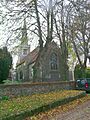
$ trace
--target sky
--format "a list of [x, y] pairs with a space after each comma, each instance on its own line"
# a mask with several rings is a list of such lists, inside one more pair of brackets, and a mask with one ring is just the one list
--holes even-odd
[[[15, 42], [11, 44], [11, 42], [10, 43], [11, 45], [10, 46], [8, 41], [8, 44], [7, 43], [7, 42], [6, 42], [9, 37], [11, 37], [13, 39], [15, 36], [16, 34], [18, 37], [18, 32], [17, 32], [14, 34], [13, 35], [11, 31], [16, 28], [16, 26], [21, 27], [20, 25], [22, 24], [18, 22], [17, 23], [16, 25], [13, 20], [13, 28], [11, 23], [12, 22], [8, 20], [9, 18], [10, 17], [6, 16], [6, 20], [4, 21], [0, 15], [0, 23], [3, 23], [1, 24], [0, 25], [0, 47], [3, 47], [4, 45], [9, 45], [6, 47], [8, 47], [9, 51], [13, 50], [13, 48], [12, 50], [13, 46], [17, 45], [18, 41], [19, 38], [15, 38], [17, 39], [16, 44]], [[30, 42], [28, 43], [31, 44], [30, 50], [32, 51], [38, 44], [38, 40], [36, 39], [35, 41], [35, 36], [34, 34], [34, 38], [33, 41], [31, 37], [29, 37]], [[2, 16], [4, 16], [6, 13], [7, 12], [9, 11], [5, 9], [4, 4], [2, 8], [1, 6], [0, 9], [0, 13], [2, 13], [3, 10], [3, 12]], [[16, 54], [16, 53], [13, 55], [12, 54], [13, 57], [13, 59], [14, 69], [18, 58]], [[1, 3], [0, 1], [0, 7], [1, 5]], [[12, 27], [13, 29], [9, 28]], [[17, 17], [17, 16], [18, 15], [14, 16]], [[13, 51], [16, 52], [15, 50]], [[14, 9], [15, 11], [15, 8]]]
[[[2, 45], [7, 45], [7, 41], [6, 43], [7, 39], [11, 37], [13, 39], [15, 36], [16, 35], [19, 33], [12, 34], [12, 32], [11, 31], [17, 27], [15, 26], [21, 27], [19, 21], [18, 24], [13, 23], [15, 24], [13, 24], [13, 29], [9, 28], [12, 27], [11, 21], [9, 21], [9, 16], [6, 16], [6, 21], [2, 20], [2, 17], [0, 17], [0, 22], [3, 22], [3, 24], [0, 24], [0, 47], [4, 46]], [[32, 33], [29, 33], [28, 39], [30, 40], [29, 44], [32, 45], [30, 47], [30, 51], [32, 51], [38, 44], [38, 40], [36, 36], [34, 35], [36, 34], [32, 35], [32, 37], [29, 35]], [[16, 63], [18, 58], [17, 55], [14, 54], [13, 56], [13, 60], [14, 66], [15, 68]], [[3, 17], [7, 11], [8, 12], [9, 11], [5, 9], [4, 5], [3, 3], [3, 7], [0, 7], [0, 8], [1, 13], [3, 10]], [[13, 42], [11, 46], [9, 45], [8, 46], [9, 51], [11, 51], [11, 48], [16, 44], [14, 43]], [[48, 6], [49, 1], [50, 0], [45, 0], [45, 1], [46, 8], [50, 6]], [[13, 9], [15, 10], [17, 8], [14, 7]], [[17, 17], [17, 15], [14, 16]], [[21, 7], [20, 10], [22, 7], [21, 5]], [[12, 13], [11, 15], [13, 15]], [[33, 40], [32, 38], [33, 36]], [[9, 41], [8, 43], [9, 44]], [[11, 45], [11, 42], [10, 43]]]

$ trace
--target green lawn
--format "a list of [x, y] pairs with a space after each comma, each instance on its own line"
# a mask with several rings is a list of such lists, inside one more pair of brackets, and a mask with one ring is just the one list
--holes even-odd
[[38, 94], [30, 96], [26, 96], [15, 98], [8, 100], [6, 100], [0, 101], [0, 119], [1, 120], [1, 118], [4, 118], [8, 116], [12, 116], [14, 115], [21, 114], [28, 111], [29, 112], [33, 110], [41, 107], [55, 102], [56, 101], [60, 101], [65, 98], [69, 98], [70, 96], [70, 98], [74, 96], [76, 96], [82, 93], [81, 91], [71, 90], [61, 90], [63, 91], [52, 92], [44, 94]]

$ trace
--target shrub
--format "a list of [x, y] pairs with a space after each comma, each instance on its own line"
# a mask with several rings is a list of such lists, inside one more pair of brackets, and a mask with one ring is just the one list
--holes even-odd
[[82, 78], [84, 78], [86, 75], [84, 66], [82, 69], [81, 66], [78, 64], [77, 64], [74, 71], [75, 79]]
[[90, 68], [87, 68], [86, 71], [86, 78], [90, 78]]
[[19, 84], [20, 82], [16, 80], [11, 81], [13, 80], [7, 80], [9, 79], [3, 81], [5, 85], [6, 84]]
[[9, 96], [2, 96], [1, 98], [0, 96], [0, 100], [9, 100]]
[[83, 70], [79, 64], [77, 65], [76, 66], [74, 71], [75, 79], [82, 78], [90, 78], [90, 68], [84, 68], [83, 66]]

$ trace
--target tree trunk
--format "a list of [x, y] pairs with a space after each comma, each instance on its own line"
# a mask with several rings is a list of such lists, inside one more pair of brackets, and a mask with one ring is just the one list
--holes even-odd
[[34, 0], [35, 8], [36, 16], [38, 28], [39, 39], [40, 51], [43, 49], [43, 45], [42, 34], [40, 22], [38, 11], [37, 4], [37, 0]]

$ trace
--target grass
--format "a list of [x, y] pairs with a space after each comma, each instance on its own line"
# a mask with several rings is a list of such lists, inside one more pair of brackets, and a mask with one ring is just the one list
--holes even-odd
[[18, 84], [22, 82], [15, 80], [7, 80], [9, 79], [3, 81], [5, 85], [12, 84]]
[[77, 107], [82, 104], [88, 101], [90, 101], [90, 94], [89, 94], [84, 97], [74, 100], [73, 101], [63, 105], [61, 105], [55, 108], [45, 112], [40, 113], [37, 115], [33, 115], [35, 116], [25, 118], [24, 120], [57, 120], [53, 118], [55, 118], [59, 115], [69, 111], [75, 108], [76, 107]]
[[[71, 98], [78, 95], [82, 93], [81, 91], [71, 90], [63, 90], [61, 91], [52, 92], [43, 94], [38, 94], [30, 96], [26, 96], [15, 98], [9, 100], [5, 100], [0, 102], [0, 120], [2, 120], [3, 117], [3, 119], [4, 120], [5, 117], [6, 118], [7, 118], [9, 119], [5, 119], [6, 120], [9, 120], [10, 115], [11, 117], [12, 115], [12, 118], [16, 115], [16, 116], [22, 114], [22, 119], [23, 117], [23, 116], [26, 117], [25, 115], [28, 114], [26, 115], [33, 115], [31, 114], [30, 114], [30, 112], [32, 113], [33, 110], [36, 110], [38, 113], [38, 111], [40, 112], [41, 110], [37, 108], [42, 108], [42, 106], [44, 107], [46, 105], [51, 105], [51, 103], [54, 103], [56, 101], [60, 101], [66, 98]], [[14, 119], [10, 119], [11, 120], [12, 120]]]

